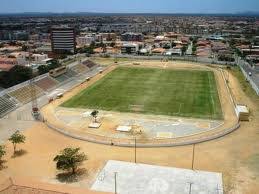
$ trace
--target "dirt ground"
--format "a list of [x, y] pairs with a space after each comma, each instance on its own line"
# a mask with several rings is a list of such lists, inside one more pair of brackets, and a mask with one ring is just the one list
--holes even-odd
[[[235, 98], [237, 102], [248, 105], [252, 112], [251, 122], [242, 122], [241, 127], [236, 131], [222, 138], [212, 141], [199, 144], [195, 146], [195, 150], [194, 165], [195, 169], [219, 172], [223, 173], [224, 188], [225, 193], [234, 194], [244, 193], [247, 194], [254, 194], [259, 193], [259, 131], [259, 102], [251, 99], [243, 92], [237, 79], [230, 74], [229, 77], [229, 83]], [[8, 141], [6, 144], [7, 154], [4, 158], [5, 162], [3, 167], [0, 171], [0, 183], [4, 177], [11, 176], [24, 176], [47, 182], [56, 183], [60, 183], [56, 176], [57, 174], [53, 160], [54, 156], [62, 149], [68, 146], [79, 147], [87, 154], [89, 159], [84, 163], [83, 167], [87, 170], [87, 174], [78, 182], [69, 184], [74, 186], [89, 187], [93, 181], [95, 176], [103, 166], [107, 160], [118, 160], [134, 162], [134, 149], [100, 145], [68, 138], [48, 128], [43, 123], [39, 123], [24, 132], [27, 143], [17, 146], [24, 151], [21, 156], [12, 157], [13, 147]], [[183, 146], [179, 147], [159, 148], [137, 148], [137, 162], [142, 163], [183, 168], [191, 168], [193, 146]], [[80, 91], [80, 87], [75, 89]]]

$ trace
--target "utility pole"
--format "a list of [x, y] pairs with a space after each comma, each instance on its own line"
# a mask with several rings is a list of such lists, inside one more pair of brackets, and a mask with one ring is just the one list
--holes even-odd
[[194, 165], [195, 151], [195, 144], [193, 144], [193, 148], [192, 157], [192, 170], [194, 170]]
[[189, 194], [193, 193], [192, 192], [192, 187], [193, 183], [190, 183], [189, 192]]
[[137, 152], [136, 154], [137, 148], [137, 143], [136, 136], [134, 140], [134, 144], [135, 150], [134, 148], [135, 156], [135, 163], [137, 163], [137, 157], [136, 159], [137, 155], [136, 156]]
[[219, 188], [217, 183], [217, 187], [216, 190], [217, 194], [219, 194], [220, 189]]
[[117, 172], [114, 172], [114, 185], [115, 183], [114, 188], [115, 186], [114, 190], [115, 188], [115, 194], [117, 194]]
[[[32, 109], [32, 113], [31, 111], [33, 117], [37, 120], [39, 119], [40, 114], [38, 106], [37, 98], [36, 87], [34, 84], [34, 78], [32, 78], [29, 83], [31, 96]], [[31, 68], [31, 56], [32, 54], [30, 44], [29, 46], [29, 65]]]

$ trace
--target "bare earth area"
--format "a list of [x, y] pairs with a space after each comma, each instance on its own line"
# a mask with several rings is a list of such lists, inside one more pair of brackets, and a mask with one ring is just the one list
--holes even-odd
[[[250, 98], [243, 92], [237, 79], [231, 73], [229, 76], [229, 84], [236, 101], [243, 104], [247, 104], [252, 112], [251, 121], [241, 123], [241, 127], [236, 131], [222, 138], [195, 145], [194, 168], [199, 170], [219, 172], [223, 173], [224, 188], [225, 193], [236, 194], [243, 193], [254, 194], [259, 193], [259, 131], [259, 102]], [[78, 186], [86, 188], [90, 187], [98, 173], [105, 164], [107, 160], [118, 160], [134, 162], [134, 149], [101, 145], [73, 139], [62, 135], [50, 129], [44, 123], [37, 123], [29, 129], [24, 132], [26, 136], [26, 143], [17, 147], [24, 150], [23, 154], [14, 158], [12, 156], [13, 149], [10, 143], [6, 143], [7, 154], [4, 158], [5, 161], [3, 169], [0, 170], [0, 181], [6, 177], [11, 176], [25, 176], [46, 182], [62, 184], [56, 177], [57, 173], [53, 159], [56, 154], [62, 149], [68, 146], [79, 147], [88, 155], [89, 159], [82, 167], [88, 171], [78, 182], [70, 183], [73, 186]], [[193, 146], [188, 146], [161, 148], [137, 148], [137, 162], [147, 164], [167, 166], [190, 169], [192, 164], [192, 158]], [[56, 106], [60, 104], [64, 100], [74, 95], [92, 83], [87, 83], [74, 89], [66, 94], [64, 98], [44, 107], [44, 110], [54, 111]], [[223, 109], [225, 119], [233, 121], [233, 110], [230, 105], [229, 109]], [[227, 106], [231, 103], [228, 98], [221, 97], [222, 106]], [[175, 66], [180, 65], [188, 67], [187, 63], [174, 62]], [[105, 75], [99, 75], [100, 76], [95, 78], [90, 82], [93, 82]], [[219, 83], [220, 89], [223, 83]], [[166, 68], [166, 64], [161, 66]]]

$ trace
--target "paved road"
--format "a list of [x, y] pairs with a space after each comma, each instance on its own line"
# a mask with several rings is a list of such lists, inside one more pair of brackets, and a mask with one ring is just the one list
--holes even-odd
[[[241, 66], [249, 78], [250, 79], [250, 83], [252, 86], [256, 91], [259, 96], [259, 68], [257, 67], [254, 68], [250, 66], [247, 62], [244, 61], [239, 59], [239, 62], [240, 68]], [[250, 76], [248, 76], [249, 74], [250, 71], [253, 74]], [[252, 80], [252, 85], [251, 83]], [[258, 88], [255, 88], [256, 87]]]

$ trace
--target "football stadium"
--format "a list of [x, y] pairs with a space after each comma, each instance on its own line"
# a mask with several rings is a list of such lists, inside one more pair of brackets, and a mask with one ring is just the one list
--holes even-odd
[[[66, 91], [63, 96], [41, 109], [47, 126], [59, 132], [77, 139], [109, 145], [128, 146], [134, 146], [137, 140], [138, 146], [168, 146], [192, 144], [196, 142], [202, 142], [217, 138], [229, 133], [234, 130], [239, 126], [238, 119], [234, 112], [235, 104], [228, 87], [226, 77], [223, 70], [216, 66], [210, 65], [198, 64], [190, 62], [183, 62], [156, 60], [146, 60], [130, 61], [131, 60], [120, 63], [113, 63], [109, 65], [101, 64], [95, 65], [100, 69], [93, 74], [81, 80], [81, 82]], [[97, 112], [96, 118], [92, 114], [93, 110]]]

